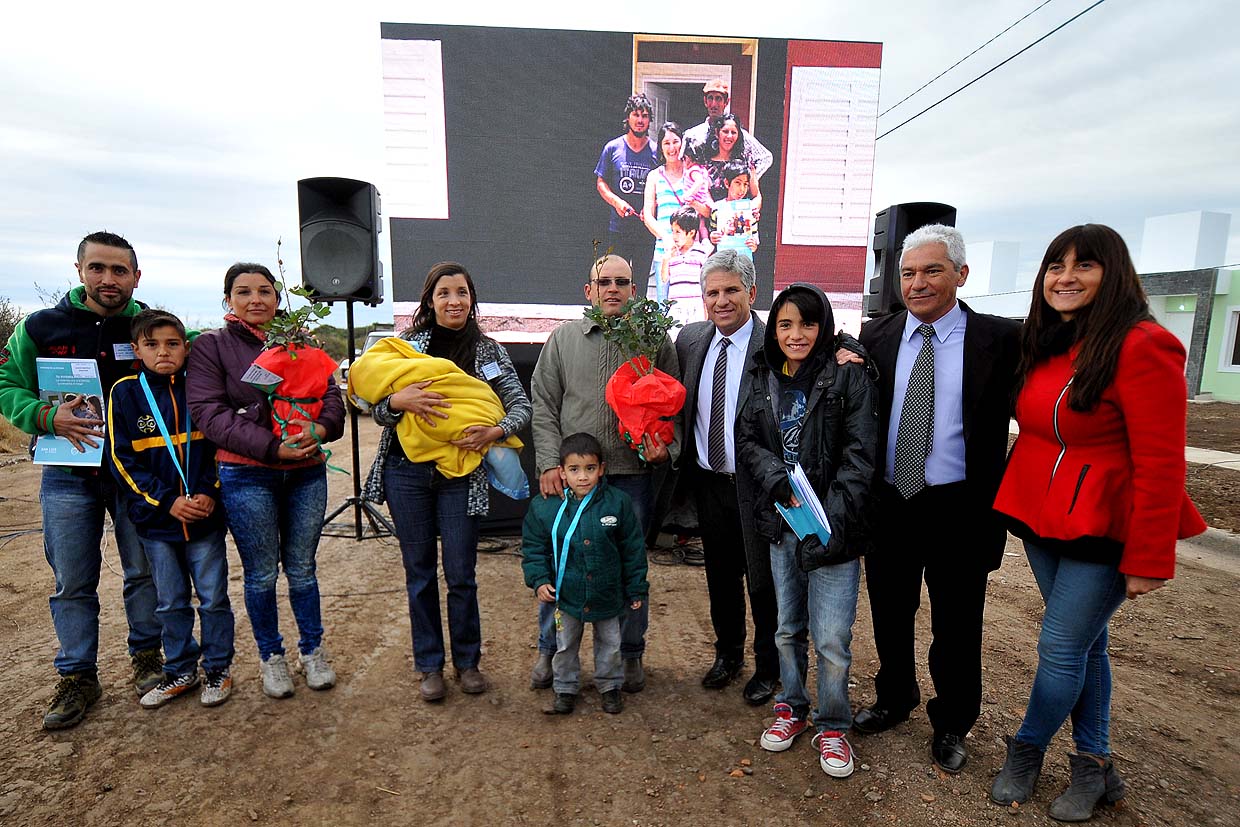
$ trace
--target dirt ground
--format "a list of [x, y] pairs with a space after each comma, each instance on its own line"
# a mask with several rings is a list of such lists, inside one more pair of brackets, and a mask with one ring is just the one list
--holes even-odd
[[[738, 684], [722, 692], [707, 692], [697, 683], [712, 659], [704, 570], [685, 566], [651, 566], [653, 605], [647, 657], [649, 684], [618, 716], [604, 715], [594, 692], [584, 692], [577, 714], [561, 719], [540, 714], [548, 695], [527, 689], [535, 632], [534, 605], [512, 553], [481, 554], [478, 570], [489, 694], [465, 697], [450, 680], [447, 700], [433, 707], [417, 699], [400, 556], [393, 540], [325, 538], [318, 554], [327, 642], [341, 680], [335, 690], [315, 694], [298, 679], [296, 697], [278, 702], [261, 695], [256, 656], [241, 596], [240, 564], [230, 547], [232, 594], [237, 620], [236, 692], [227, 705], [209, 710], [188, 699], [153, 712], [139, 708], [129, 683], [116, 548], [108, 547], [101, 583], [101, 675], [106, 693], [82, 725], [60, 733], [44, 733], [39, 722], [53, 690], [55, 639], [47, 608], [52, 576], [41, 552], [37, 498], [39, 468], [10, 456], [0, 463], [0, 824], [37, 825], [439, 824], [669, 825], [769, 824], [1042, 825], [1047, 804], [1066, 784], [1069, 739], [1062, 733], [1052, 747], [1035, 800], [1013, 812], [989, 804], [986, 791], [1005, 754], [1001, 738], [1018, 726], [1036, 662], [1035, 646], [1041, 603], [1019, 546], [1011, 543], [1003, 568], [990, 577], [983, 715], [969, 738], [970, 762], [956, 778], [937, 773], [928, 756], [929, 727], [921, 708], [901, 727], [879, 736], [854, 738], [859, 768], [850, 780], [834, 781], [820, 772], [808, 736], [780, 755], [755, 746], [770, 710], [745, 706]], [[1240, 825], [1240, 556], [1182, 543], [1179, 576], [1171, 586], [1123, 607], [1110, 628], [1115, 679], [1111, 741], [1130, 790], [1125, 806], [1096, 819], [1106, 825]], [[864, 588], [854, 639], [854, 706], [872, 702], [876, 661]], [[333, 504], [348, 494], [350, 480], [333, 474]], [[363, 423], [363, 457], [372, 457], [376, 430]], [[281, 600], [286, 640], [295, 635], [287, 603]], [[922, 666], [923, 698], [933, 692]], [[336, 456], [347, 468], [347, 439]]]

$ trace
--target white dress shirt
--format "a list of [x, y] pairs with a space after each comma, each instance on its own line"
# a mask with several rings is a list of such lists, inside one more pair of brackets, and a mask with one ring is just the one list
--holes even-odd
[[[729, 341], [726, 381], [725, 422], [725, 440], [726, 462], [722, 472], [735, 473], [736, 469], [734, 427], [741, 381], [746, 365], [750, 340], [754, 327], [752, 314], [742, 327], [726, 337]], [[714, 371], [720, 351], [720, 343], [725, 336], [716, 328], [714, 335], [711, 339], [698, 382], [698, 393], [694, 424], [694, 432], [697, 462], [703, 469], [713, 470], [708, 459], [710, 419], [713, 396]]]

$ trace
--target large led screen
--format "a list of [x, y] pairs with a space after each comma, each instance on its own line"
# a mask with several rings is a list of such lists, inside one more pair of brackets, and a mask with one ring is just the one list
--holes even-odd
[[[759, 276], [759, 304], [768, 304], [773, 291], [798, 280], [821, 285], [841, 310], [859, 310], [869, 230], [881, 45], [865, 43], [386, 23], [382, 27], [386, 169], [380, 188], [390, 221], [394, 290], [399, 323], [402, 304], [417, 301], [425, 274], [435, 261], [464, 262], [476, 280], [484, 312], [496, 318], [538, 315], [536, 306], [580, 305], [592, 257], [610, 248], [633, 261], [640, 289], [656, 295], [647, 277], [679, 253], [659, 250], [655, 230], [670, 236], [671, 218], [684, 207], [698, 214], [693, 245], [709, 251], [716, 241], [750, 250]], [[668, 121], [678, 124], [687, 152], [679, 161], [658, 154], [659, 135]]]

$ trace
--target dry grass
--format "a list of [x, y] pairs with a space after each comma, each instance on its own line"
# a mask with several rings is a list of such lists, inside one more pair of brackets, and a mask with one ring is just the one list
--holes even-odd
[[7, 419], [0, 417], [0, 453], [20, 453], [25, 451], [29, 443], [30, 437], [10, 423]]

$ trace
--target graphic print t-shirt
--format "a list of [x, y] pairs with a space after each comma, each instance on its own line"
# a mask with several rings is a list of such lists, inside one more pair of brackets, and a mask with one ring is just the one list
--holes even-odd
[[795, 385], [785, 385], [781, 397], [779, 412], [779, 425], [785, 463], [790, 467], [799, 461], [800, 444], [802, 429], [807, 409], [807, 395], [804, 389]]
[[[640, 215], [644, 205], [644, 191], [648, 174], [657, 166], [653, 146], [649, 140], [641, 151], [632, 152], [623, 135], [609, 142], [604, 148], [595, 169], [595, 175], [603, 179], [615, 194], [622, 198]], [[609, 231], [621, 232], [623, 220], [640, 222], [639, 216], [622, 219], [611, 209]]]

